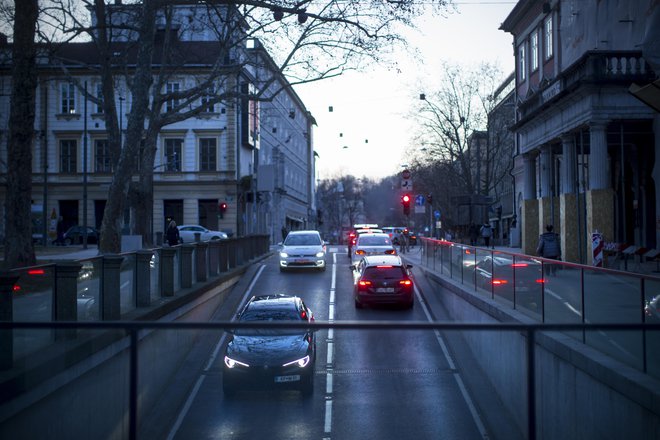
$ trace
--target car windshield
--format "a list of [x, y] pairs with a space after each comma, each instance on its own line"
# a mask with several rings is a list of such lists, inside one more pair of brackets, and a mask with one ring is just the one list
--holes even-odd
[[401, 266], [375, 266], [366, 268], [364, 274], [362, 278], [366, 280], [374, 281], [396, 279], [400, 279], [405, 276], [404, 272]]
[[321, 245], [321, 241], [319, 236], [314, 234], [297, 234], [293, 235], [289, 235], [285, 240], [284, 245], [290, 246], [295, 245]]
[[[240, 317], [239, 322], [262, 322], [285, 321], [303, 321], [302, 317], [294, 309], [286, 310], [248, 310]], [[304, 333], [304, 330], [298, 329], [276, 328], [245, 328], [243, 329], [237, 329], [234, 334], [242, 336], [261, 336], [284, 335], [288, 335]]]
[[369, 246], [378, 245], [391, 245], [391, 242], [389, 238], [384, 236], [375, 236], [365, 235], [360, 237], [359, 241], [359, 245], [371, 245]]

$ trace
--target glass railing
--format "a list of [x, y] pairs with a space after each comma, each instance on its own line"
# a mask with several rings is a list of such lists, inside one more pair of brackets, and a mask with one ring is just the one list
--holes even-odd
[[[467, 290], [491, 299], [507, 308], [516, 310], [537, 322], [559, 324], [621, 324], [656, 323], [660, 321], [660, 313], [658, 304], [660, 295], [660, 277], [624, 272], [481, 248], [424, 238], [422, 264], [437, 273], [463, 285]], [[604, 330], [594, 331], [566, 331], [568, 335], [631, 366], [660, 378], [660, 356], [656, 347], [660, 346], [660, 339], [657, 333], [649, 334], [640, 330], [620, 331], [613, 334]]]

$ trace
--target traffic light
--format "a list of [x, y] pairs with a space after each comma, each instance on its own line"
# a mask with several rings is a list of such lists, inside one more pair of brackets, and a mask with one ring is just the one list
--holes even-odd
[[403, 208], [403, 212], [406, 216], [410, 214], [410, 204], [411, 198], [409, 194], [404, 194], [401, 199], [401, 201]]
[[219, 204], [219, 208], [220, 218], [224, 218], [224, 215], [228, 207], [228, 206], [226, 202], [222, 202]]

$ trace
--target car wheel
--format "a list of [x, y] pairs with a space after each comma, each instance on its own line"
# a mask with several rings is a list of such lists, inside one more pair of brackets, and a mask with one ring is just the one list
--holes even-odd
[[233, 398], [236, 394], [236, 389], [235, 385], [231, 384], [226, 381], [223, 381], [223, 392], [225, 397], [228, 398]]
[[281, 273], [282, 273], [286, 272], [286, 268], [285, 268], [281, 266], [280, 265], [280, 269], [279, 267]]
[[412, 309], [414, 305], [414, 301], [412, 299], [411, 301], [405, 304], [405, 308], [408, 309]]
[[64, 241], [65, 244], [67, 245], [71, 245], [73, 244], [73, 240], [70, 238], [66, 238]]

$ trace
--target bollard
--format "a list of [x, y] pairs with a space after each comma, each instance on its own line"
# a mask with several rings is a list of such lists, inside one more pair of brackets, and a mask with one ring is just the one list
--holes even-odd
[[195, 269], [197, 282], [202, 282], [207, 280], [207, 255], [209, 246], [207, 242], [199, 242], [195, 244], [196, 248], [195, 253], [195, 259], [196, 265]]
[[181, 288], [190, 288], [192, 285], [192, 256], [195, 246], [191, 244], [182, 244], [181, 247], [181, 252], [180, 256], [181, 260], [180, 271], [180, 280]]
[[222, 245], [220, 240], [213, 240], [208, 243], [209, 244], [208, 253], [209, 256], [208, 261], [208, 272], [209, 276], [213, 277], [218, 275], [219, 267], [219, 258], [220, 250]]
[[[19, 277], [13, 273], [4, 271], [0, 273], [0, 321], [9, 322], [13, 322], [13, 288]], [[13, 329], [0, 330], [0, 370], [4, 370], [11, 369], [13, 365]]]
[[102, 277], [102, 283], [100, 295], [101, 309], [101, 320], [112, 321], [120, 320], [121, 315], [120, 275], [121, 264], [124, 258], [118, 255], [109, 254], [102, 257], [103, 266]]
[[170, 297], [174, 295], [174, 258], [177, 252], [176, 248], [167, 247], [167, 248], [158, 248], [159, 256], [159, 274], [160, 296], [165, 297]]
[[149, 250], [137, 250], [136, 255], [135, 284], [136, 294], [136, 307], [146, 307], [150, 306], [151, 300], [150, 264], [153, 256], [153, 252]]
[[[55, 264], [55, 286], [52, 304], [52, 319], [55, 321], [77, 321], [77, 282], [80, 270], [82, 266], [79, 262], [73, 261], [63, 261]], [[74, 338], [76, 335], [76, 329], [60, 329], [55, 332], [55, 339], [58, 340]]]
[[238, 238], [234, 238], [229, 241], [228, 252], [228, 268], [229, 270], [234, 269], [237, 265], [237, 247], [238, 249], [237, 243], [239, 239]]

